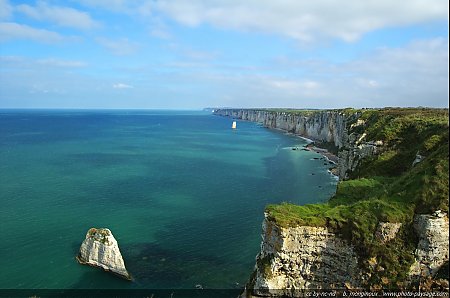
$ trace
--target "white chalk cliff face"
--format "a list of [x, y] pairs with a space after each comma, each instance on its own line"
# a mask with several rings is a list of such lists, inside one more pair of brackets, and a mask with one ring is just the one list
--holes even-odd
[[337, 111], [319, 111], [308, 116], [279, 112], [274, 112], [254, 110], [238, 109], [219, 109], [214, 112], [215, 114], [225, 116], [233, 117], [239, 119], [262, 123], [265, 127], [280, 129], [319, 141], [329, 142], [340, 148], [343, 144], [343, 138], [345, 134], [345, 116]]
[[431, 215], [421, 214], [415, 216], [414, 223], [414, 227], [419, 238], [419, 242], [415, 253], [416, 261], [411, 268], [411, 275], [423, 276], [434, 275], [449, 259], [449, 220], [447, 214], [441, 211], [437, 211]]
[[102, 268], [106, 271], [110, 271], [126, 279], [131, 280], [131, 276], [126, 269], [123, 259], [116, 240], [109, 229], [105, 228], [95, 229], [97, 228], [92, 228], [87, 232], [86, 237], [81, 246], [77, 259], [79, 263], [98, 267]]
[[348, 287], [360, 287], [362, 280], [362, 275], [358, 265], [358, 257], [352, 246], [333, 233], [329, 232], [327, 228], [303, 226], [284, 228], [271, 221], [266, 214], [263, 226], [261, 250], [256, 259], [255, 271], [247, 287], [250, 291], [242, 297], [282, 295], [293, 297], [304, 297], [303, 290], [325, 288], [344, 289]]

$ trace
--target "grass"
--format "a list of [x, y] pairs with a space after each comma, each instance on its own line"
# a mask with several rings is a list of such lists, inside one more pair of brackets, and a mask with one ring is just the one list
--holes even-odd
[[88, 234], [90, 238], [94, 238], [94, 240], [99, 241], [104, 244], [109, 244], [108, 238], [107, 237], [111, 235], [109, 231], [109, 230], [101, 228], [102, 229], [91, 228], [88, 230]]
[[[277, 205], [270, 205], [266, 208], [269, 218], [281, 227], [286, 227], [302, 225], [324, 227], [336, 232], [355, 246], [360, 256], [362, 268], [373, 268], [367, 264], [369, 259], [376, 260], [377, 267], [371, 273], [370, 284], [388, 288], [397, 287], [405, 278], [413, 259], [413, 254], [416, 241], [412, 226], [414, 214], [421, 213], [430, 213], [440, 209], [448, 213], [449, 178], [448, 109], [408, 109], [388, 108], [379, 110], [363, 110], [347, 109], [340, 111], [348, 116], [348, 133], [367, 134], [367, 140], [382, 140], [384, 145], [381, 154], [363, 160], [347, 181], [341, 181], [338, 185], [336, 193], [327, 203], [300, 206], [284, 203]], [[403, 222], [402, 229], [394, 240], [384, 244], [374, 237], [379, 222]], [[424, 160], [413, 167], [412, 163], [417, 153], [426, 156]], [[357, 119], [364, 120], [363, 124], [356, 127], [350, 127]]]

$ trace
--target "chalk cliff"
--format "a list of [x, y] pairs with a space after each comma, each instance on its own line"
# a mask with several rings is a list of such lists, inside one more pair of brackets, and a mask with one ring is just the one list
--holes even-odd
[[[256, 258], [256, 266], [241, 297], [288, 296], [303, 296], [302, 291], [309, 289], [379, 288], [390, 283], [386, 276], [386, 258], [381, 265], [379, 255], [363, 255], [372, 248], [361, 248], [361, 243], [356, 246], [348, 235], [353, 232], [348, 228], [356, 227], [358, 223], [349, 225], [346, 221], [334, 227], [313, 225], [309, 226], [307, 221], [299, 225], [281, 226], [267, 212], [263, 223], [261, 249]], [[434, 132], [434, 136], [425, 135], [418, 137], [412, 134], [406, 146], [413, 145], [427, 151], [432, 157], [425, 167], [418, 169], [416, 164], [411, 166], [414, 156], [404, 158], [404, 173], [414, 168], [412, 173], [399, 180], [402, 184], [396, 184], [391, 188], [385, 188], [380, 204], [389, 204], [390, 196], [400, 196], [411, 201], [411, 205], [405, 204], [403, 222], [385, 222], [383, 212], [376, 216], [379, 218], [371, 221], [371, 234], [364, 237], [380, 251], [402, 250], [404, 245], [412, 244], [414, 249], [408, 250], [409, 258], [414, 261], [407, 275], [397, 286], [407, 288], [414, 283], [420, 282], [419, 276], [433, 277], [448, 262], [449, 246], [449, 227], [447, 211], [439, 211], [439, 207], [448, 210], [448, 187], [448, 175], [442, 160], [446, 156], [448, 165], [448, 154], [444, 151], [448, 144], [448, 111], [446, 111], [447, 123]], [[214, 114], [260, 123], [269, 128], [279, 129], [308, 138], [320, 143], [329, 149], [331, 144], [338, 153], [338, 175], [341, 181], [346, 179], [361, 168], [369, 158], [387, 153], [394, 157], [403, 139], [393, 137], [389, 145], [385, 140], [369, 139], [366, 133], [369, 126], [382, 119], [378, 124], [381, 129], [387, 125], [385, 121], [396, 121], [403, 124], [394, 127], [399, 130], [408, 125], [413, 128], [405, 132], [409, 134], [427, 130], [416, 129], [416, 118], [405, 116], [404, 120], [397, 120], [410, 112], [404, 110], [386, 111], [379, 118], [361, 117], [364, 112], [353, 110], [295, 111], [285, 112], [275, 110], [241, 109], [217, 109]], [[424, 198], [423, 191], [408, 193], [417, 181], [408, 186], [408, 179], [416, 179], [425, 173], [431, 171], [435, 174], [435, 181], [442, 181], [443, 188], [437, 183], [427, 187], [432, 187], [428, 195], [431, 200], [424, 206], [416, 203]], [[326, 222], [334, 220], [330, 215], [322, 214]], [[406, 211], [414, 204], [422, 206], [413, 211]], [[421, 122], [428, 115], [424, 112], [417, 117]], [[447, 204], [438, 203], [441, 197], [447, 197]], [[390, 165], [386, 163], [373, 171], [378, 171]], [[376, 203], [372, 212], [377, 212], [380, 205]], [[361, 188], [361, 197], [365, 196], [365, 190]], [[428, 126], [429, 131], [438, 128]], [[408, 257], [401, 255], [405, 263]], [[371, 206], [372, 201], [367, 201], [367, 206]], [[379, 188], [388, 187], [380, 183]], [[346, 225], [346, 231], [339, 230]], [[430, 141], [439, 139], [441, 143]], [[429, 212], [432, 214], [419, 214], [422, 212]], [[405, 190], [398, 187], [411, 187]], [[393, 259], [398, 258], [395, 251]], [[367, 123], [367, 119], [371, 119], [372, 123]], [[434, 114], [440, 111], [430, 111]], [[442, 196], [437, 189], [443, 192]], [[427, 210], [421, 210], [425, 206]]]
[[[305, 297], [305, 291], [323, 289], [329, 290], [369, 288], [368, 280], [371, 271], [380, 269], [375, 259], [362, 262], [353, 245], [325, 227], [300, 226], [286, 228], [278, 226], [266, 213], [262, 228], [262, 238], [261, 249], [256, 258], [255, 268], [241, 297], [270, 297], [274, 296], [293, 297]], [[411, 268], [409, 275], [410, 282], [416, 282], [419, 277], [434, 276], [439, 269], [448, 261], [449, 248], [448, 223], [448, 217], [439, 211], [431, 215], [417, 215], [414, 222], [419, 238], [419, 243], [414, 255], [415, 261]], [[376, 236], [381, 243], [390, 241], [396, 237], [401, 223], [385, 223], [381, 222], [378, 227]], [[372, 268], [363, 268], [368, 265]]]
[[85, 239], [81, 245], [77, 259], [80, 264], [85, 264], [102, 268], [106, 271], [110, 271], [126, 279], [131, 280], [131, 277], [126, 268], [116, 240], [109, 229], [103, 228], [97, 229], [92, 227], [87, 233]]
[[348, 287], [360, 287], [362, 279], [361, 271], [358, 264], [358, 258], [352, 246], [326, 228], [320, 227], [301, 226], [288, 228], [281, 227], [271, 220], [266, 212], [263, 227], [261, 250], [257, 256], [255, 270], [247, 287], [254, 290], [251, 294], [259, 296], [282, 295], [291, 297], [304, 296], [303, 290], [314, 289], [342, 289]]
[[411, 269], [411, 275], [422, 276], [434, 275], [439, 270], [444, 263], [449, 261], [449, 220], [447, 215], [441, 211], [437, 211], [430, 215], [422, 214], [416, 215], [414, 221], [414, 227], [419, 238], [418, 246], [415, 252], [416, 260]]
[[243, 109], [219, 109], [214, 112], [216, 115], [227, 116], [239, 119], [261, 123], [267, 127], [280, 129], [319, 141], [324, 142], [330, 142], [339, 148], [343, 146], [345, 131], [345, 124], [346, 116], [338, 111], [319, 111], [311, 113], [297, 114], [259, 110]]
[[353, 113], [347, 114], [342, 111], [336, 110], [322, 110], [310, 112], [298, 113], [292, 113], [268, 111], [264, 110], [240, 109], [216, 109], [213, 114], [260, 123], [269, 128], [279, 129], [304, 137], [309, 138], [320, 143], [325, 143], [328, 145], [334, 146], [338, 154], [339, 161], [338, 166], [338, 175], [341, 180], [348, 178], [348, 174], [354, 170], [363, 158], [378, 153], [383, 144], [379, 141], [367, 141], [364, 134], [357, 133], [358, 126], [364, 125], [364, 121], [358, 121], [359, 113]]

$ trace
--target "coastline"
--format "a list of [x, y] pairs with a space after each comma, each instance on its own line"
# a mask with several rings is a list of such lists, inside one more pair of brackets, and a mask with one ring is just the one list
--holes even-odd
[[[305, 140], [298, 145], [292, 145], [289, 149], [319, 153], [313, 159], [327, 160], [334, 163], [339, 162], [338, 171], [341, 185], [327, 203], [297, 205], [288, 203], [267, 205], [263, 224], [261, 250], [256, 259], [256, 265], [242, 296], [265, 295], [273, 289], [287, 289], [282, 293], [291, 297], [294, 289], [329, 287], [381, 289], [388, 288], [412, 288], [422, 290], [448, 289], [448, 243], [448, 139], [448, 111], [437, 112], [422, 108], [385, 108], [373, 110], [356, 110], [328, 112], [319, 112], [306, 116], [299, 113], [277, 112], [237, 109], [219, 111], [218, 115], [260, 123], [265, 127], [292, 134]], [[410, 165], [418, 153], [427, 152], [427, 157], [420, 160], [420, 165]], [[431, 172], [434, 179], [425, 179]], [[351, 260], [343, 266], [342, 259]], [[431, 138], [436, 138], [436, 143], [430, 144]], [[403, 146], [399, 152], [398, 139]]]
[[[237, 118], [232, 117], [227, 115], [227, 117], [241, 121], [258, 123], [263, 127], [271, 130], [275, 130], [281, 132], [285, 134], [294, 136], [302, 139], [308, 142], [308, 144], [303, 146], [302, 149], [315, 152], [325, 157], [326, 161], [330, 162], [335, 165], [329, 169], [330, 174], [337, 177], [339, 179], [337, 167], [338, 167], [339, 157], [326, 149], [316, 145], [322, 141], [312, 139], [298, 134], [287, 131], [281, 128], [272, 128], [264, 125], [260, 122], [256, 122], [254, 121]], [[218, 115], [223, 117], [223, 115]], [[218, 114], [213, 114], [216, 115]]]

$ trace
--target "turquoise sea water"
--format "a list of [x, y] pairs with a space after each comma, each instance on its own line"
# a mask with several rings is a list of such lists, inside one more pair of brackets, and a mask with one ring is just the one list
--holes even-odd
[[[337, 180], [327, 172], [329, 164], [316, 153], [290, 149], [307, 143], [302, 139], [264, 128], [255, 123], [239, 121], [237, 130], [230, 129], [232, 120], [203, 112], [157, 111], [82, 111], [2, 110], [0, 116], [0, 264], [1, 271], [0, 289], [22, 288], [79, 289], [144, 288], [194, 288], [197, 283], [206, 288], [234, 288], [243, 286], [252, 271], [260, 243], [261, 224], [265, 205], [285, 201], [302, 204], [324, 201], [334, 192]], [[109, 227], [117, 239], [128, 269], [134, 277], [134, 282], [128, 282], [95, 268], [79, 265], [74, 258], [89, 227]]]

